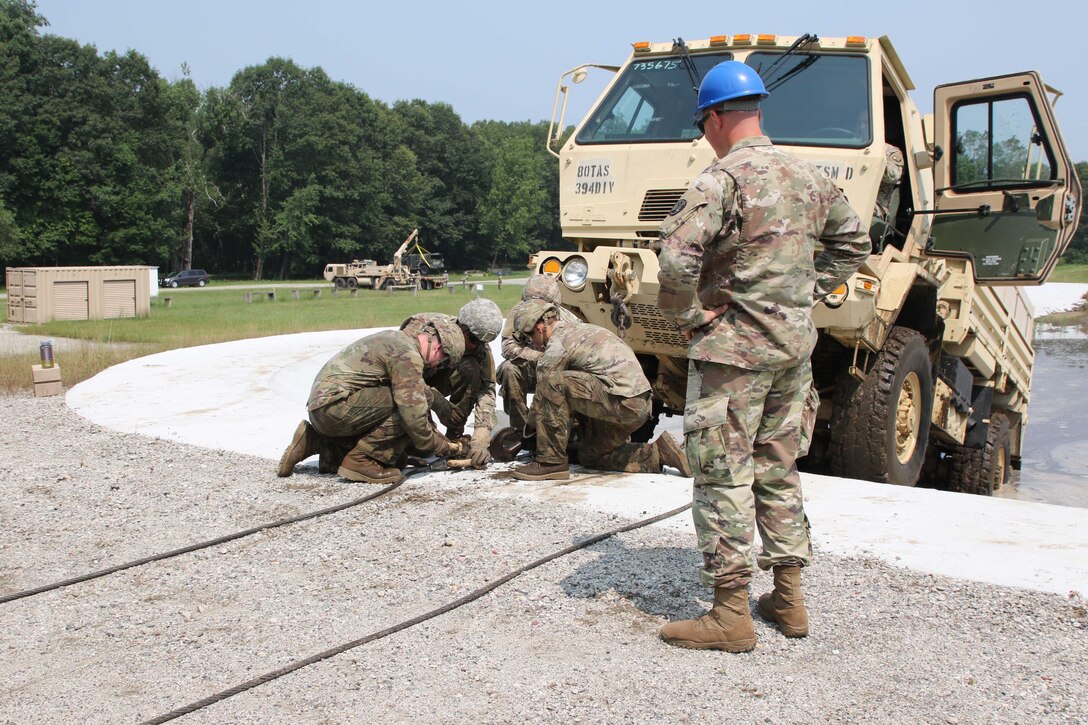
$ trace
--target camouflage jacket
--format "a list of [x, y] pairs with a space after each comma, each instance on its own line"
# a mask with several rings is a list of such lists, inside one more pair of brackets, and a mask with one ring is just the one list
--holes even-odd
[[[479, 344], [474, 351], [465, 350], [464, 358], [474, 358], [478, 361], [483, 379], [473, 412], [473, 428], [491, 431], [496, 425], [496, 368], [489, 344]], [[408, 318], [425, 322], [432, 317], [449, 317], [438, 313], [419, 313]], [[425, 381], [440, 370], [429, 370], [424, 374]]]
[[[505, 319], [501, 337], [501, 350], [503, 358], [517, 363], [524, 362], [536, 363], [542, 357], [543, 353], [528, 346], [521, 345], [512, 336], [513, 322], [510, 312]], [[560, 305], [556, 306], [560, 322], [580, 322], [580, 320], [574, 313]]]
[[[659, 308], [682, 329], [695, 331], [688, 349], [688, 358], [724, 363], [753, 370], [772, 370], [794, 366], [810, 355], [817, 338], [811, 315], [814, 300], [821, 300], [860, 267], [872, 250], [867, 230], [838, 187], [812, 166], [774, 147], [764, 135], [739, 140], [726, 155], [698, 175], [661, 225]], [[709, 325], [700, 328], [704, 311], [725, 306], [727, 311]], [[818, 257], [815, 253], [817, 241], [824, 246]]]
[[556, 372], [567, 370], [586, 372], [600, 379], [606, 386], [610, 394], [622, 397], [633, 397], [650, 390], [650, 385], [632, 349], [612, 332], [590, 323], [557, 321], [537, 366], [538, 379], [542, 380]]
[[347, 397], [357, 390], [369, 387], [389, 387], [404, 428], [416, 448], [422, 451], [432, 451], [444, 447], [444, 441], [431, 425], [427, 389], [423, 376], [424, 364], [416, 339], [409, 333], [399, 330], [390, 330], [372, 334], [353, 343], [329, 360], [319, 372], [313, 384], [307, 407], [308, 411], [319, 408]]

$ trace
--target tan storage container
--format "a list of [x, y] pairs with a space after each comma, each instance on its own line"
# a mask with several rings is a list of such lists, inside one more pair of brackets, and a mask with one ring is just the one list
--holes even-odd
[[41, 323], [58, 320], [110, 319], [150, 315], [150, 306], [152, 267], [140, 266], [119, 266], [115, 267], [64, 267], [8, 268], [6, 278], [8, 293], [8, 314], [10, 322], [25, 323]]

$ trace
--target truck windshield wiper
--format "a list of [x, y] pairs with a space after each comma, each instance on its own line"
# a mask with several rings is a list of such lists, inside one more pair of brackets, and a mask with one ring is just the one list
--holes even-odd
[[672, 52], [679, 54], [682, 62], [692, 84], [693, 91], [697, 97], [699, 86], [701, 81], [696, 67], [690, 56], [688, 48], [686, 44], [681, 37], [677, 37], [673, 42]]
[[756, 69], [763, 78], [768, 92], [772, 91], [780, 86], [788, 80], [810, 66], [817, 60], [818, 56], [810, 54], [802, 61], [790, 69], [780, 77], [774, 79], [773, 74], [791, 55], [796, 54], [801, 47], [818, 41], [818, 35], [807, 33], [801, 36], [764, 71]]

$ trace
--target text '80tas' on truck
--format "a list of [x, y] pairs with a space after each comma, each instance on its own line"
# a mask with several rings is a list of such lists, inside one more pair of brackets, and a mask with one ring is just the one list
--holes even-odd
[[[908, 94], [915, 87], [888, 39], [733, 35], [692, 42], [638, 43], [621, 67], [581, 66], [562, 74], [554, 108], [564, 110], [570, 82], [579, 83], [592, 67], [616, 73], [572, 135], [564, 140], [562, 110], [549, 131], [548, 149], [560, 159], [560, 210], [563, 235], [577, 251], [542, 251], [531, 257], [530, 268], [558, 276], [564, 305], [586, 321], [618, 331], [635, 351], [653, 387], [655, 406], [648, 432], [660, 415], [683, 412], [687, 371], [685, 338], [657, 309], [659, 226], [695, 176], [714, 161], [714, 152], [691, 122], [702, 75], [723, 60], [741, 60], [758, 71], [771, 94], [761, 104], [764, 133], [777, 145], [824, 171], [844, 192], [870, 230], [874, 251], [860, 270], [813, 311], [820, 337], [812, 357], [814, 382], [821, 398], [811, 449], [802, 467], [849, 477], [911, 486], [922, 477], [943, 488], [990, 495], [1019, 463], [1031, 382], [1033, 309], [1021, 287], [1044, 283], [1074, 234], [1082, 203], [1080, 185], [1057, 126], [1049, 89], [1034, 71], [939, 86], [934, 93], [934, 113], [923, 118]], [[904, 159], [901, 179], [896, 186], [884, 180], [889, 157]]]

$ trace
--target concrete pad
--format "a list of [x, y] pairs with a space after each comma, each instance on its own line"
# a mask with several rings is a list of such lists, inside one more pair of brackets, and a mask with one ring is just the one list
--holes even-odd
[[[878, 557], [888, 563], [930, 573], [1064, 594], [1074, 590], [1088, 594], [1088, 510], [901, 487], [805, 474], [802, 482], [815, 543], [821, 551]], [[332, 355], [358, 338], [377, 330], [352, 330], [276, 336], [169, 351], [120, 364], [69, 390], [66, 403], [79, 414], [110, 429], [249, 454], [277, 461], [299, 420], [305, 418], [305, 403], [315, 374]], [[691, 502], [691, 480], [672, 475], [586, 473], [566, 482], [513, 482], [496, 493], [584, 507], [638, 520]], [[690, 515], [683, 513], [658, 525], [691, 529]], [[662, 429], [679, 430], [680, 420], [674, 417], [662, 423]], [[498, 342], [491, 345], [500, 360]]]

